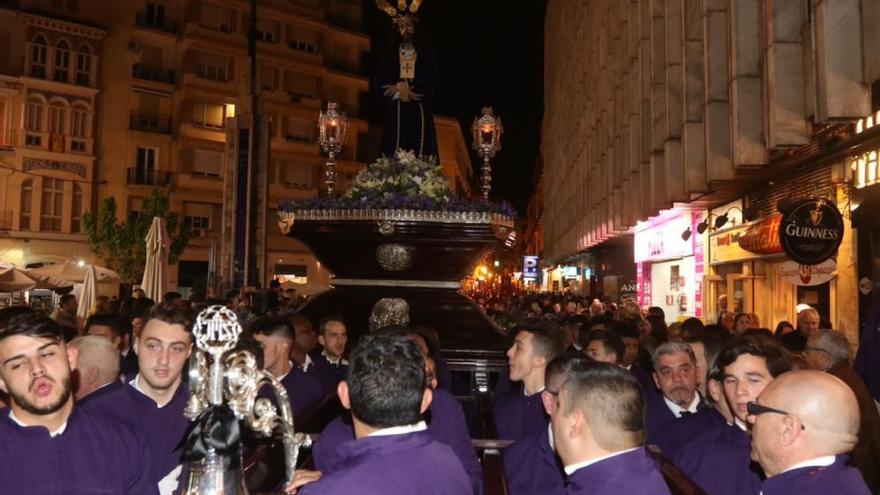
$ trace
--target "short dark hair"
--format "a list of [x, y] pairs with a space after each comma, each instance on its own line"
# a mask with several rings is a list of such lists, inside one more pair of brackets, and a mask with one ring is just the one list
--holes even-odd
[[688, 338], [688, 335], [701, 331], [704, 327], [704, 324], [699, 318], [691, 317], [684, 320], [681, 325], [681, 331], [683, 338]]
[[35, 312], [32, 309], [26, 306], [11, 306], [4, 308], [0, 309], [0, 328], [2, 328], [8, 321], [17, 316], [24, 314], [30, 314]]
[[723, 375], [727, 367], [737, 360], [742, 355], [748, 354], [758, 357], [764, 358], [769, 373], [774, 377], [791, 370], [793, 366], [791, 357], [787, 350], [772, 340], [765, 337], [747, 336], [741, 336], [733, 339], [724, 346], [719, 353], [716, 361], [718, 369]]
[[148, 318], [145, 322], [144, 326], [154, 319], [170, 324], [175, 324], [182, 325], [187, 332], [191, 333], [195, 322], [195, 315], [192, 309], [185, 307], [181, 307], [164, 302], [154, 306], [151, 310]]
[[357, 419], [374, 428], [383, 428], [412, 424], [420, 421], [422, 400], [425, 389], [425, 362], [421, 352], [417, 346], [410, 338], [394, 335], [365, 335], [351, 353], [349, 374], [347, 379], [352, 413]]
[[293, 314], [288, 316], [288, 320], [295, 331], [297, 326], [305, 326], [308, 330], [313, 331], [314, 327], [310, 319], [300, 314]]
[[99, 313], [89, 317], [84, 324], [84, 332], [87, 333], [90, 327], [96, 325], [106, 326], [110, 328], [115, 336], [121, 338], [131, 334], [132, 330], [131, 320], [121, 315], [115, 314], [103, 314]]
[[518, 332], [523, 331], [531, 333], [533, 337], [532, 344], [537, 354], [544, 357], [548, 363], [557, 356], [563, 353], [566, 347], [564, 334], [558, 324], [546, 318], [528, 318], [519, 322], [513, 335], [515, 336]]
[[180, 292], [170, 291], [172, 292], [166, 292], [163, 296], [163, 303], [169, 303], [182, 299], [182, 294], [178, 293]]
[[326, 328], [327, 323], [334, 321], [342, 323], [347, 328], [346, 322], [342, 316], [333, 314], [335, 315], [328, 315], [321, 319], [319, 326], [319, 335], [324, 335]]
[[251, 333], [245, 332], [240, 335], [236, 347], [237, 350], [242, 350], [247, 351], [253, 354], [259, 369], [263, 369], [265, 366], [263, 349], [260, 343], [255, 339]]
[[59, 304], [61, 306], [65, 306], [69, 301], [74, 300], [75, 300], [75, 295], [71, 294], [67, 294], [60, 297]]
[[293, 326], [288, 319], [280, 317], [265, 317], [255, 320], [249, 327], [250, 331], [255, 335], [260, 335], [280, 337], [290, 341], [295, 340], [295, 335]]
[[614, 322], [611, 330], [623, 339], [628, 338], [639, 340], [640, 336], [638, 327], [635, 321], [631, 320], [619, 320]]
[[[545, 383], [548, 384], [552, 381], [556, 381], [558, 377], [566, 377], [573, 367], [588, 361], [587, 357], [581, 352], [566, 352], [551, 360], [548, 364], [545, 371]], [[552, 392], [558, 393], [558, 390]]]
[[641, 386], [634, 375], [618, 366], [610, 363], [590, 362], [573, 366], [563, 386], [565, 397], [571, 399], [565, 403], [563, 414], [569, 415], [574, 407], [579, 409], [586, 417], [597, 444], [604, 449], [616, 451], [644, 444], [645, 401]]
[[618, 359], [616, 361], [618, 365], [622, 361], [626, 348], [625, 344], [620, 336], [613, 332], [605, 330], [596, 330], [589, 333], [584, 346], [585, 349], [592, 341], [599, 341], [601, 342], [606, 353], [614, 353]]
[[648, 316], [655, 315], [659, 316], [661, 318], [665, 321], [665, 311], [660, 307], [656, 306], [652, 306], [647, 309], [647, 314]]
[[702, 343], [704, 347], [704, 355], [708, 367], [712, 368], [714, 362], [718, 354], [725, 344], [730, 341], [733, 337], [724, 327], [716, 324], [712, 324], [702, 327], [700, 331], [689, 332], [683, 335], [683, 340], [687, 343]]
[[42, 338], [55, 340], [59, 341], [63, 341], [63, 332], [61, 326], [56, 322], [47, 316], [40, 313], [32, 312], [17, 315], [6, 321], [4, 325], [0, 326], [0, 341], [6, 338], [14, 336], [25, 336], [35, 338]]

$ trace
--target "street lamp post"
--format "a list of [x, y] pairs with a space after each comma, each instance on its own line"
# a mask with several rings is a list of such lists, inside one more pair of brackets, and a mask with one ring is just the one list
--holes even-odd
[[472, 125], [473, 141], [473, 148], [477, 153], [483, 159], [481, 185], [481, 189], [484, 199], [488, 200], [489, 193], [491, 189], [491, 170], [490, 159], [494, 157], [501, 148], [501, 136], [503, 133], [503, 126], [500, 118], [494, 115], [492, 107], [484, 107], [480, 116], [475, 118]]
[[319, 144], [324, 152], [328, 154], [328, 159], [325, 166], [325, 181], [328, 196], [334, 195], [337, 176], [336, 161], [336, 155], [342, 151], [345, 143], [349, 121], [344, 112], [340, 114], [338, 111], [336, 102], [328, 101], [326, 112], [319, 112]]

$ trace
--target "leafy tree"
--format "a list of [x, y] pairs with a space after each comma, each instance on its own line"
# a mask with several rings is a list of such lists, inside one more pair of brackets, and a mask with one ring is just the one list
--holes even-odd
[[190, 240], [191, 234], [179, 214], [170, 211], [169, 198], [161, 188], [155, 188], [143, 203], [143, 210], [137, 215], [128, 214], [124, 222], [117, 223], [117, 205], [114, 197], [109, 197], [103, 200], [96, 213], [87, 213], [83, 215], [83, 226], [92, 251], [107, 262], [108, 268], [116, 271], [127, 284], [137, 283], [142, 279], [146, 260], [146, 247], [145, 240], [155, 216], [165, 218], [167, 230], [171, 239], [169, 262], [174, 264]]

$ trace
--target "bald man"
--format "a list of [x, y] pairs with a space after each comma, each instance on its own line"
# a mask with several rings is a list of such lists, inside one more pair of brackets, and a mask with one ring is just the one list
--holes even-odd
[[846, 456], [856, 445], [859, 426], [859, 412], [857, 400], [851, 389], [839, 378], [817, 371], [793, 371], [782, 375], [767, 386], [757, 399], [749, 404], [749, 421], [752, 425], [752, 459], [760, 463], [767, 477], [761, 486], [761, 494], [766, 495], [798, 494], [803, 495], [826, 494], [849, 495], [871, 495], [859, 471], [847, 465]]
[[81, 404], [98, 396], [122, 387], [120, 379], [120, 353], [117, 347], [109, 339], [96, 335], [87, 335], [78, 337], [71, 341], [69, 346], [77, 350], [79, 357], [74, 372], [76, 387], [74, 396], [76, 401]]

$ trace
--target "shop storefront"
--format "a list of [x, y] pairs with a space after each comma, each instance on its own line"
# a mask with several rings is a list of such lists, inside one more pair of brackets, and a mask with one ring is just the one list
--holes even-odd
[[634, 259], [636, 266], [637, 297], [640, 307], [658, 306], [664, 310], [667, 322], [679, 321], [689, 317], [702, 317], [703, 242], [696, 229], [699, 221], [700, 213], [687, 211], [683, 212], [672, 211], [636, 226], [634, 237]]

